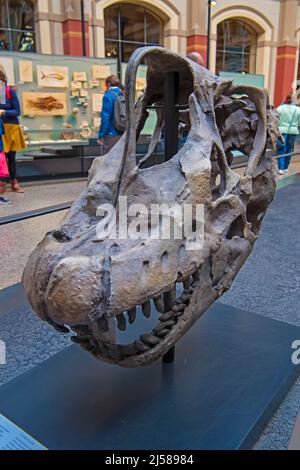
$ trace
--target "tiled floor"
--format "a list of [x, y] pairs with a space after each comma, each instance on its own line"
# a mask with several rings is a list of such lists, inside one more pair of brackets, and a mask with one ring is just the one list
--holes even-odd
[[[0, 289], [7, 287], [20, 281], [24, 267], [30, 254], [46, 233], [54, 228], [59, 224], [65, 215], [66, 211], [56, 213], [6, 225], [0, 227], [0, 254], [1, 264]], [[8, 191], [6, 195], [13, 203], [8, 206], [0, 207], [0, 217], [36, 209], [74, 200], [80, 193], [86, 183], [83, 179], [78, 181], [51, 183], [44, 182], [41, 184], [24, 184], [25, 194], [16, 194]]]
[[74, 200], [79, 194], [86, 184], [86, 180], [80, 179], [79, 180], [52, 182], [47, 181], [36, 183], [23, 183], [22, 186], [25, 191], [25, 194], [17, 194], [10, 191], [9, 185], [7, 185], [7, 192], [3, 195], [10, 200], [11, 200], [12, 204], [7, 206], [0, 206], [0, 217], [23, 212], [66, 202]]
[[300, 411], [294, 427], [293, 433], [289, 446], [289, 450], [300, 450]]
[[47, 232], [55, 228], [61, 221], [67, 211], [63, 211], [54, 214], [40, 217], [20, 222], [13, 223], [8, 225], [0, 226], [0, 255], [1, 263], [0, 290], [13, 284], [20, 282], [23, 270], [30, 254]]

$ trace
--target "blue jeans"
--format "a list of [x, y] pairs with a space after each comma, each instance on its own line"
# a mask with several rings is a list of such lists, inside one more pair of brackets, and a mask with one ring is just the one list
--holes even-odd
[[278, 169], [281, 170], [287, 170], [289, 166], [293, 151], [294, 151], [294, 146], [297, 135], [287, 134], [282, 134], [285, 141], [285, 144], [282, 149], [278, 149], [277, 151], [277, 155], [288, 155], [285, 157], [278, 158]]

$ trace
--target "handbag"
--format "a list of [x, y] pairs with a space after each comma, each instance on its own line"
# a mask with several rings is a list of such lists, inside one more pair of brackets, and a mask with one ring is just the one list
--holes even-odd
[[5, 178], [9, 176], [9, 173], [6, 158], [4, 151], [0, 152], [0, 178]]

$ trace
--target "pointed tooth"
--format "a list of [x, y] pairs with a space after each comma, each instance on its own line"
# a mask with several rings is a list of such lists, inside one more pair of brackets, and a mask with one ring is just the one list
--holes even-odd
[[141, 341], [137, 340], [136, 342], [135, 340], [135, 344], [136, 346], [138, 351], [142, 353], [149, 351], [151, 349], [150, 346], [147, 345]]
[[160, 341], [156, 336], [149, 334], [145, 334], [140, 336], [141, 341], [151, 346], [153, 346], [157, 345]]
[[174, 326], [176, 322], [173, 320], [171, 319], [167, 321], [164, 321], [154, 328], [153, 327], [153, 331], [155, 334], [160, 331], [165, 329], [169, 329], [173, 327]]
[[142, 307], [142, 311], [145, 317], [148, 318], [151, 316], [151, 305], [149, 300], [148, 300], [144, 303], [143, 303], [141, 307]]
[[123, 313], [121, 314], [120, 314], [116, 316], [117, 322], [117, 323], [119, 330], [124, 331], [126, 330], [126, 319]]
[[154, 298], [153, 300], [156, 308], [159, 313], [164, 313], [164, 303], [163, 298], [160, 294], [160, 296]]
[[133, 324], [136, 318], [136, 307], [133, 307], [135, 308], [129, 310], [128, 312], [127, 310], [128, 319], [130, 324]]
[[164, 311], [167, 312], [172, 309], [176, 299], [176, 294], [175, 285], [173, 288], [163, 294], [164, 302]]
[[121, 345], [119, 346], [120, 350], [121, 351], [123, 355], [132, 356], [130, 355], [135, 355], [138, 351], [138, 349], [136, 343], [132, 343], [128, 345]]
[[166, 336], [168, 335], [166, 334], [170, 333], [170, 330], [169, 329], [164, 329], [156, 333], [156, 337], [157, 336], [161, 338], [164, 338]]
[[175, 318], [175, 313], [174, 311], [170, 311], [166, 313], [159, 317], [159, 319], [161, 322], [165, 322], [173, 318]]
[[97, 325], [102, 332], [107, 332], [109, 328], [109, 326], [107, 318], [104, 316], [102, 316], [102, 317], [96, 320], [97, 324]]

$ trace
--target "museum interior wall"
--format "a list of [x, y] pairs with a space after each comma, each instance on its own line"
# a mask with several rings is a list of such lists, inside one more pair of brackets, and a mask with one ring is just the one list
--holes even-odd
[[[273, 0], [246, 0], [242, 2], [235, 0], [219, 0], [212, 7], [211, 21], [210, 54], [210, 69], [214, 72], [239, 73], [242, 83], [258, 84], [256, 77], [261, 77], [259, 83], [267, 89], [271, 99], [276, 105], [280, 103], [288, 91], [295, 86], [298, 75], [299, 35], [300, 27], [300, 7], [297, 0], [284, 0], [280, 2]], [[120, 77], [122, 64], [127, 63], [133, 50], [142, 45], [161, 45], [176, 52], [184, 54], [193, 51], [199, 51], [206, 61], [207, 43], [207, 0], [85, 0], [85, 24], [87, 57], [116, 58]], [[56, 55], [82, 56], [82, 18], [79, 0], [27, 0], [23, 3], [16, 0], [2, 0], [1, 8], [0, 49]], [[9, 10], [14, 10], [14, 15], [5, 14]]]

